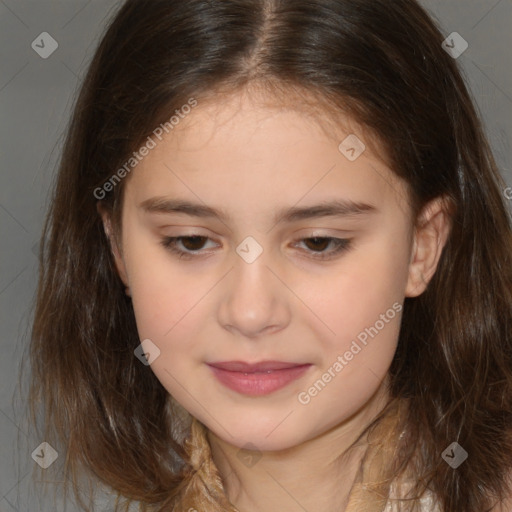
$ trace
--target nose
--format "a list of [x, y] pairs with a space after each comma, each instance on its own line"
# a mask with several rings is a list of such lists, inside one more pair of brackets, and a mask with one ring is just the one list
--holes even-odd
[[287, 327], [290, 321], [290, 299], [291, 293], [278, 277], [279, 274], [275, 268], [268, 264], [265, 251], [254, 261], [249, 263], [237, 255], [234, 261], [234, 267], [224, 281], [223, 292], [218, 312], [218, 319], [221, 326], [233, 334], [252, 339], [276, 332]]

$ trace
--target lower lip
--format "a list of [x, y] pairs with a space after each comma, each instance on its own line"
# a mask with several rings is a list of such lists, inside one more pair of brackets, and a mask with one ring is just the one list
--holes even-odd
[[241, 372], [230, 371], [211, 366], [210, 367], [219, 381], [227, 387], [239, 393], [252, 396], [259, 396], [269, 394], [282, 388], [303, 375], [309, 368], [312, 364], [308, 364], [290, 368], [272, 371], [271, 373], [251, 373], [245, 374]]

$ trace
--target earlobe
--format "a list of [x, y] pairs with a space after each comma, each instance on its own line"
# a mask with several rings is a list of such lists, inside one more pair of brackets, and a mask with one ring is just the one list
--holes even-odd
[[118, 274], [120, 278], [126, 287], [126, 294], [130, 297], [129, 282], [123, 257], [119, 247], [113, 231], [110, 213], [105, 209], [101, 201], [97, 201], [97, 210], [102, 220], [103, 227], [108, 240]]
[[436, 270], [443, 250], [448, 239], [451, 227], [451, 222], [447, 199], [436, 198], [426, 205], [419, 217], [415, 230], [413, 244], [409, 266], [409, 272], [407, 284], [405, 292], [405, 297], [415, 297], [421, 295], [426, 289]]

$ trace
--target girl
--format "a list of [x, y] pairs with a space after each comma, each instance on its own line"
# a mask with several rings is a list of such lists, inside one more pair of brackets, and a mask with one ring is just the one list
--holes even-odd
[[45, 407], [45, 438], [65, 456], [65, 473], [78, 488], [84, 469], [123, 498], [115, 509], [136, 501], [144, 511], [338, 511], [510, 512], [512, 457], [512, 231], [500, 187], [504, 187], [462, 78], [439, 30], [415, 0], [185, 0], [127, 0], [112, 21], [92, 61], [74, 111], [45, 230], [32, 348], [34, 412]]

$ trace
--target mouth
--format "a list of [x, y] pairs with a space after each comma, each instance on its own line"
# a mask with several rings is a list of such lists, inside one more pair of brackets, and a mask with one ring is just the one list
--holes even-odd
[[259, 396], [269, 394], [286, 386], [303, 375], [312, 365], [308, 364], [277, 361], [263, 361], [256, 363], [248, 363], [241, 361], [229, 361], [223, 362], [207, 363], [215, 376], [222, 384], [230, 389], [242, 394], [252, 396]]

